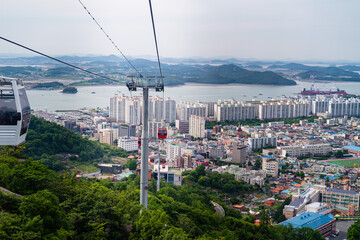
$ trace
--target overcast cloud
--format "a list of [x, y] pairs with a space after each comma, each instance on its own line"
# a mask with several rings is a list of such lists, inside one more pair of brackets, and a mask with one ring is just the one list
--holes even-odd
[[[354, 0], [162, 0], [152, 0], [161, 57], [216, 57], [220, 56], [244, 58], [284, 60], [288, 59], [301, 60], [317, 59], [326, 60], [343, 60], [360, 61], [360, 0]], [[49, 54], [55, 55], [118, 54], [113, 47], [84, 10], [77, 0], [1, 0], [0, 5], [0, 35]], [[155, 55], [149, 10], [147, 0], [82, 0], [125, 54], [129, 56]], [[29, 54], [25, 51], [0, 40], [0, 55], [9, 54]]]

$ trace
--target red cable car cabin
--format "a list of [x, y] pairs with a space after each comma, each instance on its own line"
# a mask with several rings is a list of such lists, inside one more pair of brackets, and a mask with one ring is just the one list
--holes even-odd
[[141, 138], [139, 136], [138, 141], [138, 146], [141, 147]]
[[151, 164], [152, 163], [156, 162], [155, 161], [155, 160], [152, 156], [150, 159]]
[[158, 131], [158, 138], [161, 139], [166, 139], [167, 137], [167, 129], [163, 129], [159, 128]]
[[161, 162], [160, 160], [161, 164], [165, 164], [166, 163], [166, 159], [165, 158], [161, 158]]

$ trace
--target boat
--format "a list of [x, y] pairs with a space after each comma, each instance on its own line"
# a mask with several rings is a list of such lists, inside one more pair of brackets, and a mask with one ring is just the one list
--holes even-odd
[[336, 94], [343, 95], [343, 96], [347, 95], [346, 91], [345, 90], [341, 90], [338, 88], [335, 89], [337, 90], [331, 90], [333, 89], [327, 90], [323, 90], [315, 89], [313, 84], [310, 89], [308, 89], [304, 88], [302, 92], [299, 94], [304, 95], [329, 95]]
[[90, 93], [95, 94], [97, 92], [92, 92]]

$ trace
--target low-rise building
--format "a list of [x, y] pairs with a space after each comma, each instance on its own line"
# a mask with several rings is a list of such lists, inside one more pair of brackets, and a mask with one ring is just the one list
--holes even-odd
[[332, 151], [332, 148], [330, 144], [316, 144], [312, 145], [305, 145], [301, 146], [299, 145], [289, 146], [285, 146], [279, 147], [280, 153], [281, 151], [281, 156], [285, 157], [289, 156], [296, 157], [310, 155], [325, 155]]
[[279, 225], [283, 225], [285, 226], [290, 225], [295, 228], [309, 227], [313, 229], [314, 230], [318, 230], [323, 237], [326, 237], [336, 232], [336, 219], [329, 216], [317, 213], [310, 212], [306, 212], [293, 218], [285, 221], [279, 224]]
[[355, 204], [356, 211], [359, 207], [360, 194], [358, 192], [345, 190], [339, 189], [329, 188], [323, 191], [322, 192], [322, 201], [325, 203], [331, 204], [337, 206], [347, 207], [351, 203]]
[[118, 147], [123, 149], [128, 152], [131, 152], [138, 151], [138, 139], [134, 137], [120, 137], [118, 140]]
[[277, 177], [278, 175], [279, 164], [277, 160], [274, 157], [270, 156], [263, 156], [262, 159], [262, 170], [266, 172], [265, 173], [274, 177]]

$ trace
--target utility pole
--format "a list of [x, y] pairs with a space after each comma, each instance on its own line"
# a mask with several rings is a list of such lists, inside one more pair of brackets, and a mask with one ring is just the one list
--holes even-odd
[[160, 191], [160, 165], [161, 161], [160, 148], [160, 143], [159, 146], [159, 152], [158, 167], [158, 177], [157, 181], [158, 179], [157, 184], [157, 191]]
[[[149, 190], [148, 181], [148, 122], [148, 101], [149, 89], [155, 89], [156, 92], [160, 92], [164, 91], [163, 76], [159, 77], [151, 76], [144, 77], [149, 80], [143, 80], [141, 75], [140, 77], [142, 81], [138, 80], [134, 80], [135, 76], [127, 76], [132, 79], [126, 83], [126, 85], [130, 91], [137, 91], [137, 88], [143, 88], [143, 116], [142, 123], [141, 152], [141, 165], [140, 196], [140, 204], [144, 206], [146, 210], [148, 206], [148, 188]], [[158, 79], [156, 82], [152, 83], [153, 77]]]

